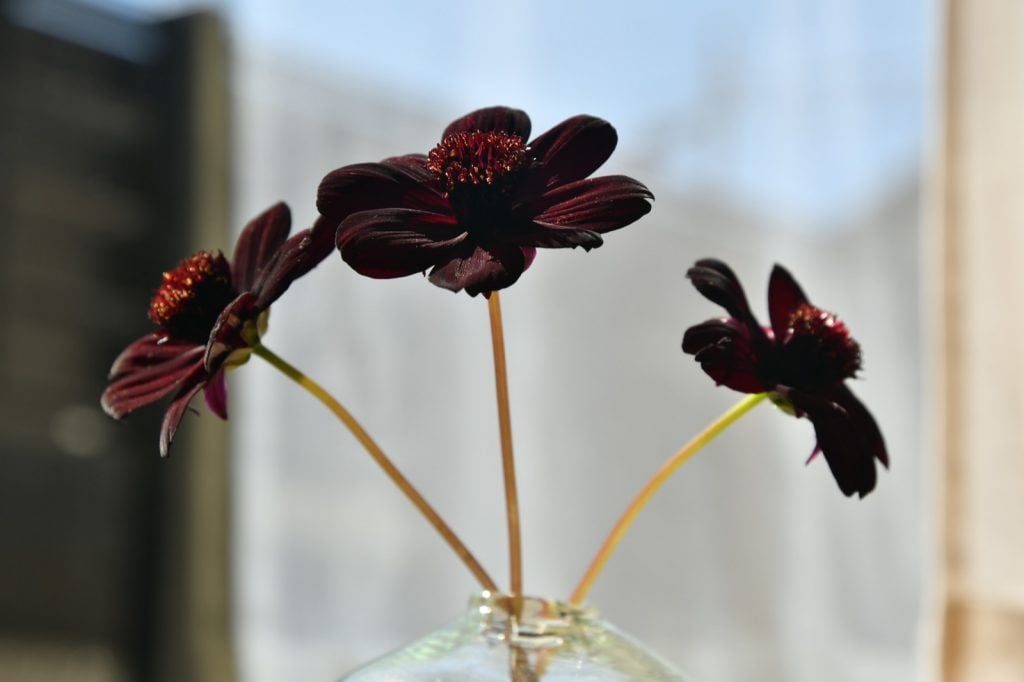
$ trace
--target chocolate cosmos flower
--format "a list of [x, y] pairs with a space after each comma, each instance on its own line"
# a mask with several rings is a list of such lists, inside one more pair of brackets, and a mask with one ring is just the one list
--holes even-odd
[[192, 398], [202, 389], [209, 409], [222, 418], [227, 418], [227, 401], [224, 368], [247, 361], [250, 347], [256, 343], [265, 326], [269, 306], [287, 290], [291, 283], [323, 260], [332, 248], [333, 231], [322, 218], [311, 228], [288, 237], [291, 220], [288, 207], [280, 202], [247, 224], [236, 245], [233, 265], [219, 253], [199, 252], [181, 262], [174, 270], [164, 273], [162, 283], [150, 303], [149, 318], [158, 328], [129, 345], [116, 359], [110, 371], [110, 384], [101, 397], [102, 408], [115, 420], [175, 392], [162, 423], [159, 446], [161, 455], [166, 456], [173, 436]]
[[700, 362], [705, 372], [719, 384], [744, 393], [769, 392], [776, 404], [799, 417], [806, 417], [813, 423], [818, 441], [811, 458], [822, 452], [843, 494], [865, 496], [876, 485], [876, 459], [888, 467], [888, 457], [883, 438], [873, 417], [844, 383], [861, 368], [860, 347], [837, 316], [812, 305], [791, 275], [777, 264], [771, 273], [768, 297], [771, 326], [763, 328], [753, 316], [739, 281], [729, 267], [718, 260], [701, 260], [686, 273], [701, 294], [726, 309], [732, 317], [710, 320], [687, 329], [683, 341], [683, 350]]
[[585, 179], [610, 157], [618, 138], [613, 126], [601, 119], [581, 115], [567, 120], [528, 143], [531, 121], [523, 111], [497, 106], [473, 112], [448, 125], [439, 144], [427, 155], [410, 155], [340, 168], [327, 175], [320, 185], [317, 204], [320, 213], [338, 223], [337, 244], [343, 259], [359, 273], [376, 278], [401, 277], [430, 269], [429, 281], [450, 290], [484, 294], [512, 285], [531, 263], [537, 247], [600, 247], [602, 234], [628, 225], [649, 212], [652, 195], [644, 185], [624, 175]]

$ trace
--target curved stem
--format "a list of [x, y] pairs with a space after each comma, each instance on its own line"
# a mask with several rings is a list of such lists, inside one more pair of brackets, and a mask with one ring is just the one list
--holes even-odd
[[288, 363], [260, 343], [252, 346], [252, 352], [265, 360], [315, 397], [331, 411], [350, 431], [374, 460], [443, 538], [485, 589], [496, 590], [497, 586], [464, 544], [412, 484], [408, 481], [360, 424], [338, 401], [316, 382]]
[[584, 599], [611, 556], [639, 513], [667, 480], [687, 461], [698, 451], [751, 409], [767, 397], [767, 392], [747, 396], [710, 424], [707, 428], [686, 444], [664, 464], [632, 501], [613, 528], [570, 598], [571, 604], [578, 604]]
[[517, 598], [514, 614], [518, 615], [520, 603], [517, 599], [522, 597], [522, 572], [521, 539], [518, 499], [512, 443], [506, 362], [505, 357], [502, 319], [499, 295], [496, 291], [489, 294], [488, 303], [494, 361], [503, 473], [504, 480], [509, 547], [510, 575], [510, 591], [512, 596]]

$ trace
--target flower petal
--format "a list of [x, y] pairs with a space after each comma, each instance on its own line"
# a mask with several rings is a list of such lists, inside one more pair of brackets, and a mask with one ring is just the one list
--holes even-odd
[[335, 221], [335, 227], [352, 213], [369, 210], [400, 207], [445, 212], [448, 204], [441, 194], [440, 186], [433, 174], [425, 168], [426, 157], [422, 155], [410, 155], [383, 160], [379, 163], [365, 163], [350, 165], [334, 170], [324, 177], [318, 189], [317, 206], [319, 212]]
[[467, 235], [450, 216], [415, 210], [397, 208], [356, 213], [342, 222], [337, 235], [337, 245], [344, 261], [361, 274], [376, 278], [394, 278], [425, 271], [433, 265], [446, 261], [458, 252], [459, 245], [466, 240]]
[[607, 121], [592, 116], [580, 115], [564, 121], [530, 142], [529, 146], [534, 157], [541, 165], [536, 174], [540, 187], [560, 185], [585, 178], [599, 168], [611, 155], [617, 144], [617, 132]]
[[131, 343], [115, 360], [109, 372], [109, 378], [113, 379], [119, 375], [165, 362], [178, 357], [194, 349], [199, 345], [194, 342], [167, 336], [166, 332], [152, 332]]
[[155, 352], [148, 355], [145, 349], [153, 348], [148, 336], [135, 343], [136, 348], [126, 361], [127, 349], [115, 363], [116, 375], [101, 397], [101, 405], [105, 412], [115, 419], [119, 419], [139, 408], [159, 400], [177, 387], [198, 368], [202, 369], [203, 345], [189, 344], [176, 344], [174, 353]]
[[211, 411], [222, 419], [228, 419], [227, 402], [226, 371], [222, 370], [217, 373], [206, 385], [204, 389], [204, 396], [207, 406]]
[[874, 457], [880, 461], [887, 469], [889, 465], [889, 459], [884, 439], [876, 421], [864, 405], [845, 384], [841, 384], [832, 390], [833, 400], [845, 408], [848, 413], [867, 443]]
[[335, 225], [332, 219], [320, 216], [311, 228], [298, 232], [286, 240], [268, 266], [261, 271], [251, 290], [257, 295], [255, 306], [258, 311], [262, 311], [281, 296], [295, 280], [309, 272], [326, 258], [334, 248], [335, 236]]
[[467, 132], [504, 132], [519, 136], [525, 142], [529, 137], [531, 129], [531, 122], [528, 115], [524, 111], [502, 106], [496, 106], [476, 110], [452, 122], [444, 131], [442, 139], [458, 133]]
[[626, 176], [605, 176], [568, 183], [550, 190], [528, 205], [524, 204], [521, 210], [535, 212], [535, 220], [539, 223], [546, 223], [559, 226], [581, 228], [595, 232], [602, 233], [625, 227], [649, 212], [651, 208], [649, 201], [654, 197], [644, 185]]
[[429, 280], [435, 285], [456, 292], [464, 289], [471, 297], [481, 293], [488, 295], [492, 292], [513, 285], [532, 262], [536, 251], [531, 248], [524, 248], [513, 245], [497, 245], [486, 247], [466, 243], [457, 255], [434, 267], [429, 276]]
[[808, 303], [808, 299], [794, 278], [785, 268], [776, 264], [771, 272], [768, 289], [768, 301], [771, 324], [776, 340], [784, 341], [792, 312], [802, 304]]
[[887, 460], [883, 444], [881, 452], [875, 450], [881, 442], [881, 436], [872, 418], [864, 419], [867, 412], [855, 397], [845, 388], [830, 395], [806, 393], [780, 386], [776, 391], [789, 401], [813, 423], [817, 439], [817, 445], [829, 466], [834, 478], [844, 495], [850, 496], [856, 493], [862, 498], [874, 489], [877, 481], [877, 474], [874, 462], [876, 458]]
[[279, 202], [249, 222], [242, 231], [236, 244], [232, 265], [232, 283], [236, 291], [245, 291], [251, 289], [260, 272], [274, 256], [279, 248], [286, 240], [291, 224], [290, 208], [284, 202]]
[[250, 342], [245, 336], [246, 323], [255, 324], [260, 311], [256, 304], [256, 295], [251, 292], [246, 292], [240, 295], [225, 308], [218, 317], [211, 331], [204, 355], [204, 365], [208, 373], [212, 374], [218, 371], [223, 363], [233, 351], [250, 346]]
[[702, 368], [716, 383], [740, 392], [754, 394], [768, 390], [758, 376], [759, 357], [752, 342], [747, 328], [734, 319], [714, 319], [691, 327], [684, 334], [682, 348], [685, 353], [693, 355]]
[[171, 443], [185, 412], [188, 408], [190, 402], [195, 395], [206, 385], [208, 377], [203, 366], [199, 365], [183, 380], [181, 388], [172, 400], [164, 416], [161, 427], [159, 446], [160, 455], [164, 457], [168, 456]]
[[737, 320], [748, 327], [748, 331], [754, 336], [759, 332], [762, 338], [765, 334], [751, 311], [741, 284], [731, 268], [723, 262], [715, 259], [701, 259], [687, 271], [687, 276], [700, 293], [706, 298], [723, 307]]
[[555, 248], [568, 248], [581, 247], [588, 251], [603, 245], [603, 238], [596, 232], [590, 230], [573, 227], [565, 227], [553, 224], [534, 221], [531, 225], [525, 228], [519, 228], [514, 231], [514, 238], [516, 243], [529, 245], [534, 247]]

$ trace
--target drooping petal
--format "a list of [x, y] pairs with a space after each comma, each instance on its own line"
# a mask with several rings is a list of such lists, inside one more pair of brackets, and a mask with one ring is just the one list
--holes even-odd
[[355, 214], [346, 219], [338, 230], [337, 245], [344, 261], [361, 274], [376, 278], [394, 278], [425, 271], [432, 266], [446, 261], [459, 252], [459, 247], [468, 237], [451, 216], [415, 210], [397, 208], [375, 211], [368, 211]]
[[528, 244], [534, 247], [555, 248], [568, 248], [581, 247], [588, 251], [603, 245], [603, 239], [599, 233], [590, 230], [574, 227], [570, 227], [534, 221], [531, 225], [516, 229], [514, 237], [517, 244]]
[[172, 360], [194, 349], [198, 346], [196, 342], [170, 337], [164, 332], [152, 332], [134, 341], [120, 353], [113, 363], [109, 373], [111, 379], [134, 370], [150, 367]]
[[137, 356], [133, 365], [128, 369], [120, 368], [120, 372], [111, 382], [101, 396], [101, 406], [109, 416], [119, 419], [139, 408], [150, 404], [162, 398], [179, 386], [188, 377], [195, 373], [197, 367], [203, 371], [202, 356], [206, 346], [193, 344], [187, 349], [172, 355], [155, 355], [150, 357], [147, 365], [144, 356]]
[[529, 137], [531, 130], [531, 122], [529, 117], [524, 111], [502, 106], [496, 106], [476, 110], [452, 122], [444, 131], [442, 139], [458, 133], [467, 132], [503, 132], [519, 136], [525, 142]]
[[259, 274], [266, 266], [286, 239], [291, 226], [291, 216], [289, 207], [284, 202], [279, 202], [249, 222], [239, 235], [231, 265], [232, 275], [232, 283], [236, 291], [245, 291], [251, 289]]
[[215, 374], [230, 354], [236, 350], [250, 346], [251, 339], [244, 337], [247, 323], [255, 326], [260, 310], [256, 305], [256, 295], [251, 292], [244, 292], [223, 310], [213, 327], [204, 353], [204, 365], [208, 373]]
[[524, 205], [522, 210], [534, 213], [536, 222], [561, 226], [581, 228], [599, 233], [604, 233], [624, 227], [650, 212], [653, 195], [644, 185], [626, 176], [606, 176], [573, 182], [551, 189], [534, 201]]
[[757, 342], [758, 348], [767, 342], [763, 331], [751, 311], [741, 284], [731, 268], [723, 262], [715, 259], [701, 259], [687, 271], [687, 276], [702, 295], [717, 304], [723, 307], [737, 320], [748, 327], [748, 331]]
[[282, 295], [296, 279], [306, 274], [320, 263], [333, 251], [335, 242], [335, 225], [332, 219], [320, 216], [311, 228], [298, 232], [287, 239], [268, 266], [262, 271], [251, 289], [257, 296], [255, 306], [261, 312]]
[[781, 342], [785, 338], [791, 314], [801, 305], [809, 302], [806, 296], [796, 281], [788, 271], [777, 263], [771, 272], [768, 289], [768, 302], [771, 325], [776, 340]]
[[682, 344], [683, 352], [693, 355], [702, 368], [716, 383], [740, 392], [753, 394], [763, 392], [767, 389], [759, 377], [759, 357], [752, 343], [748, 329], [733, 319], [714, 319], [691, 327], [685, 332]]
[[165, 414], [162, 422], [159, 443], [159, 449], [161, 457], [166, 457], [169, 453], [170, 445], [191, 400], [206, 384], [208, 376], [200, 363], [182, 382], [181, 388], [172, 400]]
[[852, 413], [848, 407], [825, 396], [780, 387], [777, 392], [790, 402], [813, 423], [817, 440], [817, 444], [843, 494], [849, 497], [855, 493], [862, 498], [874, 489], [877, 481], [875, 462], [876, 457], [871, 441], [872, 436], [864, 431], [862, 418]]
[[318, 190], [317, 207], [320, 213], [335, 221], [335, 228], [346, 218], [353, 213], [370, 210], [400, 207], [439, 212], [446, 212], [448, 204], [441, 194], [442, 187], [434, 176], [425, 167], [426, 156], [421, 155], [410, 155], [383, 160], [379, 163], [363, 163], [346, 166], [330, 172], [322, 180]]
[[830, 393], [831, 398], [845, 409], [863, 437], [874, 457], [880, 461], [887, 469], [889, 465], [889, 458], [883, 436], [874, 418], [864, 405], [845, 384], [838, 384]]
[[469, 295], [474, 296], [480, 293], [486, 294], [509, 286], [515, 283], [532, 261], [534, 252], [514, 245], [493, 245], [485, 248], [468, 243], [447, 261], [434, 267], [429, 276], [429, 280], [435, 285], [456, 292], [464, 289]]
[[530, 142], [529, 147], [539, 167], [535, 174], [538, 190], [586, 178], [604, 163], [612, 154], [617, 144], [617, 132], [607, 121], [592, 116], [578, 115], [562, 122]]
[[214, 375], [212, 379], [208, 382], [203, 390], [206, 404], [210, 411], [222, 419], [228, 419], [227, 400], [226, 371], [222, 370]]

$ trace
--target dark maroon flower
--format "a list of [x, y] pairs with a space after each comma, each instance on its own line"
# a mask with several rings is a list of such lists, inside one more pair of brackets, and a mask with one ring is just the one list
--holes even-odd
[[692, 354], [715, 383], [746, 393], [768, 392], [775, 403], [796, 416], [808, 418], [814, 425], [817, 443], [811, 458], [822, 452], [842, 492], [848, 496], [856, 493], [863, 497], [876, 486], [876, 459], [888, 467], [888, 457], [883, 438], [873, 417], [845, 384], [861, 368], [861, 350], [838, 317], [811, 304], [791, 274], [777, 264], [771, 273], [768, 296], [771, 327], [762, 327], [753, 315], [739, 281], [730, 268], [719, 260], [699, 260], [697, 264], [686, 273], [701, 294], [726, 309], [732, 317], [710, 320], [687, 329], [682, 343], [684, 352]]
[[516, 109], [493, 107], [473, 112], [448, 125], [439, 144], [427, 155], [409, 155], [340, 168], [328, 174], [319, 186], [318, 211], [338, 223], [337, 244], [343, 259], [359, 273], [376, 278], [394, 278], [430, 270], [430, 282], [453, 291], [466, 290], [471, 296], [511, 286], [533, 261], [537, 247], [557, 248], [570, 247], [596, 248], [604, 242], [600, 234], [626, 226], [649, 212], [652, 195], [644, 185], [626, 176], [587, 177], [609, 158], [617, 143], [617, 133], [607, 121], [582, 115], [570, 118], [528, 143], [531, 127], [528, 114]]
[[227, 418], [227, 399], [224, 369], [247, 361], [250, 350], [265, 329], [269, 306], [287, 290], [291, 283], [323, 260], [333, 247], [333, 231], [322, 218], [311, 228], [288, 237], [291, 221], [289, 208], [280, 202], [251, 221], [239, 236], [232, 265], [219, 253], [199, 252], [181, 262], [174, 270], [164, 273], [162, 282], [150, 304], [149, 317], [158, 329], [131, 343], [116, 359], [110, 371], [110, 384], [101, 397], [102, 408], [115, 420], [175, 392], [162, 423], [159, 446], [161, 455], [166, 456], [175, 432], [192, 398], [202, 389], [209, 409], [222, 418]]

